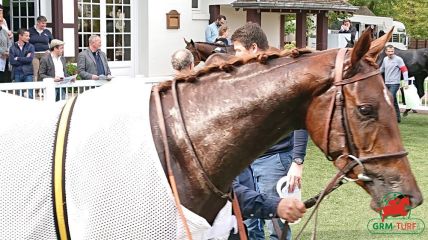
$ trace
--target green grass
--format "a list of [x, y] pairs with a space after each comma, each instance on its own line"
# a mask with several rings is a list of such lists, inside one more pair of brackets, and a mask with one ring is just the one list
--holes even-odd
[[[379, 215], [372, 210], [369, 206], [371, 198], [364, 190], [353, 183], [349, 183], [344, 185], [327, 197], [320, 206], [318, 220], [318, 239], [410, 239], [428, 239], [428, 229], [421, 234], [417, 235], [374, 235], [369, 233], [367, 229], [368, 221], [372, 218], [377, 218]], [[402, 118], [402, 123], [399, 125], [403, 142], [406, 149], [409, 153], [409, 158], [413, 172], [424, 197], [424, 204], [412, 210], [411, 215], [413, 217], [422, 219], [428, 228], [428, 160], [428, 115], [410, 113], [408, 117]], [[323, 155], [317, 147], [311, 142], [308, 147], [303, 176], [303, 200], [311, 197], [323, 189], [329, 180], [336, 172], [331, 162], [325, 159]], [[297, 235], [305, 220], [311, 210], [309, 210], [304, 219], [299, 224], [291, 226], [294, 238]], [[302, 239], [310, 239], [313, 225], [313, 221], [307, 226]]]

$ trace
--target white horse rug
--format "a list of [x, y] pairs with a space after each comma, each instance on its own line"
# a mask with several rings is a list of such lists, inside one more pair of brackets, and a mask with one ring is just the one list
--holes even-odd
[[[148, 107], [151, 86], [136, 81], [128, 84], [111, 83], [99, 88], [86, 92], [78, 97], [72, 114], [67, 144], [65, 167], [65, 190], [69, 230], [71, 239], [186, 239], [185, 233], [175, 207], [171, 191], [158, 158], [151, 134]], [[2, 113], [0, 119], [0, 239], [58, 239], [54, 221], [52, 180], [53, 152], [57, 122], [64, 103], [48, 104], [0, 93], [0, 108]], [[204, 219], [184, 208], [194, 239], [206, 239], [218, 236], [227, 237], [230, 227], [222, 227], [220, 234], [212, 232], [211, 227]], [[218, 219], [230, 214], [230, 203], [219, 214]], [[227, 220], [231, 226], [233, 221]]]

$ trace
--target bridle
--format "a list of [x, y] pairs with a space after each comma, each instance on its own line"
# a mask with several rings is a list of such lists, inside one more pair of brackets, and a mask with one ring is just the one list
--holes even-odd
[[[188, 225], [182, 209], [171, 164], [171, 155], [168, 143], [168, 139], [166, 129], [165, 120], [163, 114], [163, 110], [161, 98], [161, 92], [158, 86], [155, 86], [153, 89], [154, 93], [157, 113], [165, 155], [165, 159], [167, 170], [169, 182], [171, 186], [176, 206], [187, 235], [188, 239], [191, 240], [192, 236]], [[185, 142], [190, 153], [191, 158], [196, 165], [200, 170], [201, 174], [209, 188], [212, 192], [224, 199], [230, 200], [231, 202], [233, 201], [230, 192], [226, 193], [215, 186], [204, 169], [200, 160], [196, 153], [192, 142], [189, 136], [182, 114], [177, 88], [177, 81], [175, 78], [172, 82], [172, 92], [174, 104], [177, 109], [177, 113], [180, 124], [185, 135]], [[244, 234], [245, 230], [242, 230], [240, 234]], [[240, 216], [240, 212], [238, 209], [238, 213]], [[241, 229], [244, 226], [240, 226]]]
[[[338, 51], [335, 64], [334, 93], [330, 102], [328, 112], [330, 113], [327, 122], [324, 133], [324, 143], [323, 148], [326, 155], [327, 159], [332, 160], [329, 150], [329, 138], [332, 120], [334, 116], [335, 108], [337, 108], [341, 114], [341, 119], [343, 130], [344, 128], [346, 146], [343, 146], [341, 155], [334, 160], [342, 159], [342, 158], [350, 160], [330, 181], [322, 192], [304, 202], [306, 208], [310, 208], [315, 205], [315, 207], [306, 221], [296, 238], [299, 239], [308, 223], [316, 212], [320, 204], [324, 197], [345, 183], [350, 182], [359, 181], [367, 182], [374, 181], [366, 173], [365, 165], [363, 164], [373, 160], [387, 159], [393, 157], [397, 158], [406, 156], [408, 153], [404, 150], [400, 152], [381, 154], [363, 157], [359, 156], [358, 150], [354, 141], [352, 132], [350, 128], [348, 115], [346, 111], [346, 101], [344, 91], [344, 86], [356, 82], [366, 80], [371, 77], [380, 74], [380, 70], [375, 70], [367, 73], [357, 74], [351, 78], [343, 79], [343, 75], [344, 59], [348, 49], [344, 48]], [[351, 179], [345, 176], [357, 166], [362, 167], [362, 172], [358, 174], [357, 179]], [[314, 240], [316, 233], [317, 220], [315, 220], [313, 235]], [[283, 232], [281, 239], [286, 236]]]

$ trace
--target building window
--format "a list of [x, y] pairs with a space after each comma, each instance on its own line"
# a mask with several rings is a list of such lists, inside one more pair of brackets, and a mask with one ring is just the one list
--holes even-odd
[[131, 61], [131, 7], [130, 0], [79, 0], [78, 4], [79, 10], [78, 17], [79, 47], [79, 51], [81, 51], [88, 47], [89, 43], [88, 40], [91, 35], [95, 34], [100, 35], [102, 42], [102, 50], [106, 52], [109, 61]]
[[199, 9], [199, 0], [192, 0], [192, 9]]
[[37, 5], [38, 1], [32, 0], [11, 0], [10, 3], [11, 12], [10, 14], [11, 18], [11, 22], [9, 24], [10, 29], [15, 33], [18, 29], [23, 28], [29, 29], [31, 27], [35, 25], [35, 20], [37, 16], [36, 10], [39, 9]]

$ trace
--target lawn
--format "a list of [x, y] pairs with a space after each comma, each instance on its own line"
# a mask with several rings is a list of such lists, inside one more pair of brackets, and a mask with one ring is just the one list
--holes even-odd
[[[320, 207], [318, 226], [318, 239], [424, 239], [428, 239], [428, 229], [421, 234], [417, 235], [375, 235], [368, 232], [367, 225], [370, 219], [379, 217], [379, 215], [370, 209], [369, 205], [370, 201], [369, 195], [354, 183], [348, 183], [337, 190], [324, 200]], [[406, 149], [409, 153], [409, 158], [413, 172], [424, 196], [424, 204], [411, 211], [411, 216], [424, 220], [427, 229], [428, 227], [428, 166], [427, 162], [428, 158], [428, 115], [410, 113], [408, 117], [402, 119], [402, 123], [399, 125], [403, 142]], [[318, 193], [326, 184], [336, 171], [333, 167], [332, 163], [325, 159], [319, 149], [311, 143], [308, 147], [303, 176], [303, 199], [306, 199]], [[310, 239], [313, 222], [308, 225], [305, 231], [302, 239]], [[302, 226], [304, 222], [305, 218], [298, 224], [292, 226], [293, 236], [295, 237]]]

